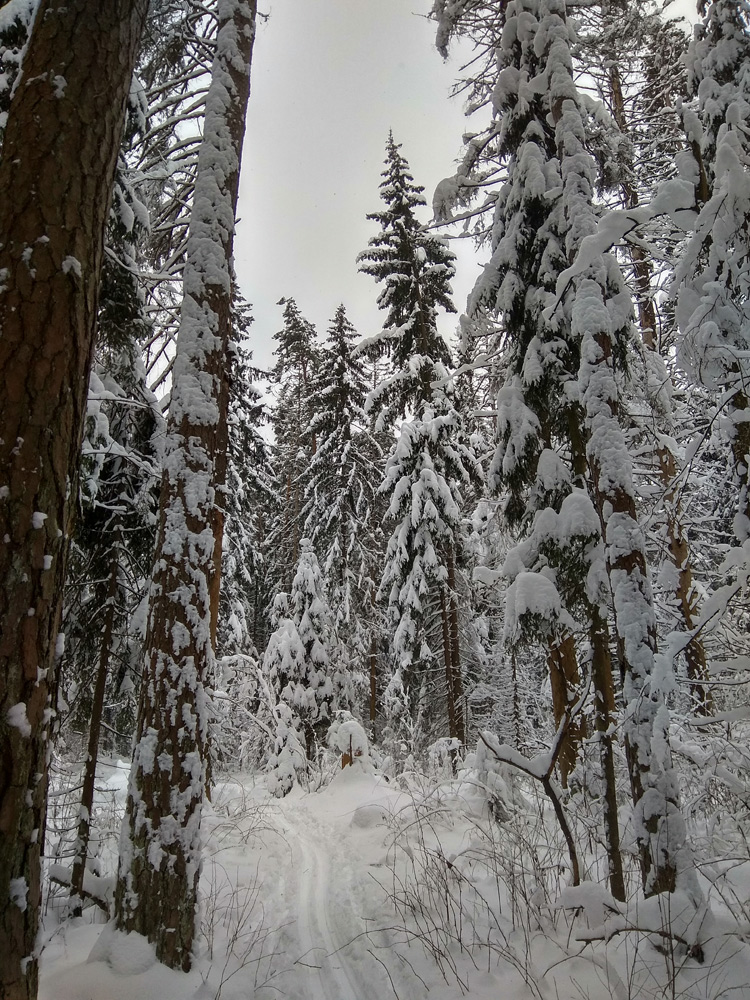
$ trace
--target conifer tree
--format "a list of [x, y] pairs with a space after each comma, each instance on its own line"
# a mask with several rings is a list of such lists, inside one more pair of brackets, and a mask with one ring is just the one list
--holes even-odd
[[696, 100], [695, 110], [689, 108], [684, 116], [693, 155], [692, 164], [682, 172], [694, 184], [696, 217], [689, 231], [690, 238], [676, 269], [677, 316], [681, 337], [677, 356], [690, 377], [721, 397], [720, 407], [726, 406], [728, 433], [739, 493], [734, 532], [741, 543], [750, 537], [750, 374], [746, 357], [750, 341], [750, 282], [746, 268], [750, 245], [750, 181], [747, 168], [750, 146], [746, 125], [750, 111], [750, 5], [719, 0], [704, 6], [704, 16], [688, 54], [689, 83]]
[[[501, 441], [492, 471], [510, 490], [509, 512], [520, 521], [532, 513], [537, 503], [540, 460], [551, 446], [567, 458], [570, 469], [569, 486], [586, 483], [601, 521], [627, 709], [626, 740], [645, 892], [669, 891], [680, 883], [697, 896], [668, 746], [664, 695], [657, 679], [655, 621], [642, 532], [637, 524], [631, 461], [619, 423], [622, 372], [631, 333], [631, 300], [614, 257], [589, 250], [580, 260], [573, 280], [562, 273], [579, 251], [583, 238], [595, 230], [594, 188], [598, 172], [589, 150], [586, 113], [575, 82], [571, 51], [573, 38], [563, 2], [545, 0], [540, 4], [516, 0], [503, 11], [498, 70], [490, 98], [500, 116], [496, 148], [507, 163], [508, 177], [497, 195], [491, 257], [474, 292], [473, 302], [500, 311], [508, 328], [509, 380], [500, 393], [498, 421]], [[613, 893], [623, 899], [624, 888], [617, 874], [616, 801], [611, 779], [605, 805]], [[593, 652], [608, 660], [606, 624], [597, 612], [589, 623]], [[460, 27], [461, 11], [438, 2], [435, 13], [444, 15], [443, 37]], [[610, 711], [614, 698], [601, 690], [599, 709]], [[609, 726], [597, 725], [605, 751]], [[521, 85], [528, 78], [537, 81], [531, 93]], [[549, 398], [557, 401], [552, 413], [544, 411]], [[666, 750], [652, 754], [654, 742]], [[591, 595], [594, 611], [602, 605]]]
[[325, 734], [337, 710], [351, 708], [351, 694], [347, 666], [343, 650], [338, 643], [332, 615], [327, 599], [324, 582], [316, 555], [309, 539], [303, 538], [300, 542], [300, 554], [290, 593], [276, 604], [282, 612], [276, 629], [270, 638], [264, 661], [264, 669], [279, 701], [284, 702], [299, 721], [309, 761], [313, 759], [317, 748], [325, 745]]
[[394, 668], [417, 716], [424, 716], [428, 676], [436, 660], [427, 640], [429, 606], [440, 603], [444, 687], [449, 735], [463, 740], [462, 686], [454, 578], [457, 553], [461, 545], [462, 491], [478, 479], [479, 470], [461, 414], [455, 409], [449, 373], [450, 353], [437, 328], [437, 308], [453, 313], [450, 280], [454, 273], [453, 256], [441, 240], [424, 231], [414, 211], [425, 204], [421, 187], [415, 184], [406, 161], [390, 133], [380, 193], [386, 209], [368, 216], [382, 227], [359, 258], [360, 269], [385, 285], [377, 303], [387, 314], [382, 332], [364, 343], [387, 352], [391, 370], [369, 395], [368, 405], [376, 415], [376, 427], [390, 427], [397, 416], [405, 417], [386, 464], [385, 480], [380, 490], [388, 501], [391, 532], [379, 594], [388, 601], [395, 629], [392, 641]]
[[279, 387], [273, 421], [275, 441], [274, 465], [276, 475], [275, 488], [279, 502], [269, 534], [269, 542], [276, 555], [271, 572], [277, 576], [280, 590], [289, 592], [294, 567], [299, 557], [299, 544], [302, 534], [305, 480], [310, 460], [316, 449], [316, 436], [306, 434], [312, 416], [311, 389], [319, 358], [315, 327], [302, 314], [295, 300], [282, 298], [284, 326], [273, 338], [279, 343], [273, 355], [277, 358], [274, 375]]
[[117, 929], [141, 933], [154, 943], [158, 959], [171, 967], [190, 969], [200, 866], [200, 819], [206, 780], [206, 749], [209, 715], [206, 685], [213, 674], [223, 529], [223, 516], [217, 494], [225, 483], [227, 456], [228, 368], [233, 282], [231, 261], [256, 12], [254, 0], [239, 0], [217, 6], [218, 31], [198, 162], [187, 249], [180, 331], [173, 370], [160, 503], [160, 521], [151, 593], [144, 674], [115, 899]]
[[379, 190], [385, 207], [382, 211], [368, 214], [367, 218], [380, 224], [380, 232], [369, 240], [369, 247], [358, 256], [359, 269], [385, 285], [378, 298], [378, 307], [387, 312], [382, 332], [367, 341], [369, 346], [378, 348], [388, 356], [392, 374], [381, 381], [372, 394], [378, 428], [391, 425], [394, 419], [410, 410], [418, 415], [431, 398], [431, 382], [437, 377], [434, 366], [450, 364], [450, 351], [437, 330], [437, 309], [455, 312], [451, 297], [450, 279], [455, 275], [454, 256], [441, 239], [427, 232], [417, 219], [416, 210], [425, 205], [422, 187], [415, 184], [407, 162], [400, 152], [400, 147], [389, 132], [386, 148], [386, 167]]
[[97, 294], [105, 232], [131, 74], [148, 6], [145, 0], [127, 0], [105, 5], [89, 0], [72, 5], [58, 0], [41, 0], [23, 57], [24, 86], [15, 88], [7, 114], [0, 165], [0, 365], [4, 385], [0, 397], [0, 535], [8, 540], [0, 551], [0, 785], [0, 994], [6, 1000], [35, 998], [38, 979], [38, 921], [41, 904], [41, 853], [45, 822], [49, 725], [62, 640], [58, 638], [69, 539], [75, 516], [80, 449], [95, 331]]
[[362, 357], [354, 353], [355, 330], [347, 318], [344, 306], [340, 305], [336, 311], [314, 380], [311, 395], [313, 412], [306, 434], [308, 440], [315, 439], [316, 445], [305, 480], [305, 532], [319, 555], [339, 631], [363, 656], [368, 645], [365, 635], [368, 619], [372, 618], [370, 598], [381, 546], [380, 527], [382, 502], [377, 495], [377, 486], [382, 477], [383, 459], [380, 443], [371, 431], [371, 421], [364, 409], [368, 388], [366, 367]]

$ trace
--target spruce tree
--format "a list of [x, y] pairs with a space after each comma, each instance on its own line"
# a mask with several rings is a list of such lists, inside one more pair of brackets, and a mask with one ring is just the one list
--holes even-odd
[[344, 306], [340, 305], [335, 313], [312, 387], [312, 415], [306, 434], [308, 441], [315, 439], [316, 445], [305, 480], [304, 529], [320, 558], [337, 624], [342, 636], [363, 655], [368, 645], [366, 638], [368, 619], [372, 619], [371, 596], [381, 542], [382, 502], [376, 492], [382, 476], [383, 462], [382, 450], [364, 408], [368, 390], [366, 366], [361, 356], [355, 356], [354, 347], [356, 332], [347, 317]]
[[416, 211], [426, 204], [421, 186], [415, 184], [407, 162], [400, 152], [401, 147], [390, 132], [386, 147], [386, 167], [379, 190], [386, 207], [381, 211], [369, 214], [367, 218], [379, 224], [380, 232], [369, 240], [369, 247], [358, 256], [359, 269], [385, 285], [378, 298], [378, 307], [387, 312], [382, 332], [368, 342], [373, 347], [377, 347], [388, 356], [392, 375], [381, 380], [372, 397], [378, 414], [377, 426], [389, 426], [395, 418], [410, 410], [418, 415], [431, 398], [431, 382], [437, 375], [434, 370], [435, 365], [450, 365], [450, 351], [437, 330], [437, 309], [454, 312], [450, 282], [455, 273], [454, 256], [441, 239], [429, 233], [418, 220]]
[[[264, 660], [264, 670], [279, 701], [285, 703], [299, 722], [309, 760], [313, 759], [318, 748], [325, 745], [325, 734], [337, 710], [351, 708], [351, 693], [344, 651], [339, 645], [320, 567], [310, 540], [300, 539], [300, 554], [290, 593], [277, 602], [281, 611], [277, 627], [270, 637]], [[289, 719], [285, 713], [282, 721]]]
[[438, 307], [453, 313], [450, 280], [454, 273], [453, 256], [443, 241], [425, 231], [414, 211], [425, 204], [421, 187], [415, 184], [407, 163], [391, 134], [386, 145], [386, 165], [379, 191], [386, 208], [368, 216], [382, 228], [359, 257], [360, 269], [385, 285], [377, 304], [387, 314], [382, 332], [365, 343], [370, 348], [378, 347], [389, 355], [390, 371], [371, 393], [367, 404], [376, 416], [376, 427], [389, 428], [397, 417], [404, 417], [388, 459], [381, 491], [389, 504], [390, 533], [379, 594], [388, 601], [394, 628], [392, 651], [395, 672], [399, 672], [415, 718], [425, 719], [437, 662], [428, 640], [429, 621], [438, 606], [445, 681], [440, 685], [449, 735], [463, 740], [462, 686], [455, 589], [452, 578], [461, 541], [463, 490], [478, 479], [479, 471], [463, 418], [454, 405], [450, 373], [450, 353], [436, 326]]
[[284, 307], [282, 329], [273, 336], [279, 345], [273, 353], [277, 359], [273, 374], [279, 386], [273, 420], [275, 443], [274, 457], [275, 479], [274, 486], [278, 500], [269, 534], [269, 544], [277, 556], [269, 570], [276, 579], [280, 590], [289, 591], [294, 567], [299, 557], [299, 544], [302, 534], [305, 480], [310, 460], [316, 449], [316, 436], [306, 434], [312, 416], [311, 391], [319, 357], [315, 328], [302, 314], [294, 298], [279, 300]]

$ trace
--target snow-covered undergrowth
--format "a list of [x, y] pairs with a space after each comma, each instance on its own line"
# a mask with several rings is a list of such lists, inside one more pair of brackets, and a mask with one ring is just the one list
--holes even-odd
[[[172, 972], [157, 964], [146, 940], [113, 932], [101, 907], [89, 906], [79, 920], [65, 918], [65, 889], [53, 886], [48, 896], [40, 996], [46, 1000], [241, 1000], [286, 997], [298, 1000], [452, 1000], [463, 995], [481, 1000], [677, 998], [707, 1000], [746, 997], [750, 980], [749, 913], [750, 866], [742, 819], [733, 814], [702, 828], [701, 880], [710, 908], [698, 914], [679, 895], [643, 901], [633, 873], [626, 906], [611, 900], [597, 866], [596, 816], [584, 814], [575, 795], [565, 805], [578, 842], [585, 882], [571, 889], [567, 853], [551, 809], [536, 785], [506, 771], [494, 774], [491, 789], [469, 765], [452, 778], [449, 764], [428, 775], [409, 772], [390, 779], [356, 760], [351, 768], [326, 770], [327, 784], [315, 781], [279, 800], [268, 792], [265, 778], [243, 773], [221, 779], [204, 814], [204, 862], [196, 962], [191, 973]], [[98, 831], [98, 878], [108, 886], [116, 864], [118, 815], [124, 806], [127, 769], [119, 762], [101, 767], [93, 819]], [[53, 796], [52, 826], [63, 827], [65, 795]], [[65, 867], [65, 837], [56, 836], [61, 846], [55, 864]]]

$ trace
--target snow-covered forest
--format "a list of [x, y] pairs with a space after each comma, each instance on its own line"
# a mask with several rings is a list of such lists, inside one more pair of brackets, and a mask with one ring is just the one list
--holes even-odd
[[[750, 66], [750, 2], [701, 0], [692, 27], [655, 0], [413, 0], [455, 76], [454, 98], [466, 111], [461, 157], [430, 192], [409, 167], [410, 134], [388, 134], [356, 267], [371, 283], [374, 325], [357, 330], [332, 272], [328, 328], [315, 329], [291, 286], [279, 303], [272, 366], [253, 319], [253, 287], [236, 280], [235, 233], [254, 56], [268, 12], [247, 0], [0, 0], [0, 962], [0, 1000], [221, 1000], [455, 1000], [730, 999], [750, 996], [750, 392]], [[471, 245], [481, 266], [468, 302], [453, 295], [460, 241]]]

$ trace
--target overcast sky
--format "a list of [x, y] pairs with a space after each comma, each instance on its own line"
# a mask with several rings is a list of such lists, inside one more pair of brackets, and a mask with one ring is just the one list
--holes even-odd
[[[383, 314], [375, 307], [379, 287], [372, 278], [357, 273], [355, 258], [378, 228], [364, 217], [381, 206], [378, 189], [389, 127], [402, 148], [417, 183], [424, 185], [428, 206], [438, 180], [452, 173], [466, 124], [460, 102], [448, 99], [451, 86], [458, 73], [457, 59], [444, 63], [434, 47], [434, 24], [425, 19], [432, 0], [260, 0], [259, 8], [271, 16], [259, 24], [252, 65], [252, 89], [242, 170], [236, 264], [241, 289], [254, 308], [255, 322], [250, 332], [256, 363], [271, 364], [272, 336], [281, 326], [281, 308], [275, 304], [283, 296], [294, 297], [323, 337], [336, 307], [342, 300], [361, 337], [380, 330]], [[471, 248], [464, 245], [454, 286], [456, 306], [461, 312], [477, 271]], [[458, 317], [450, 316], [442, 325], [444, 334], [452, 334]]]

